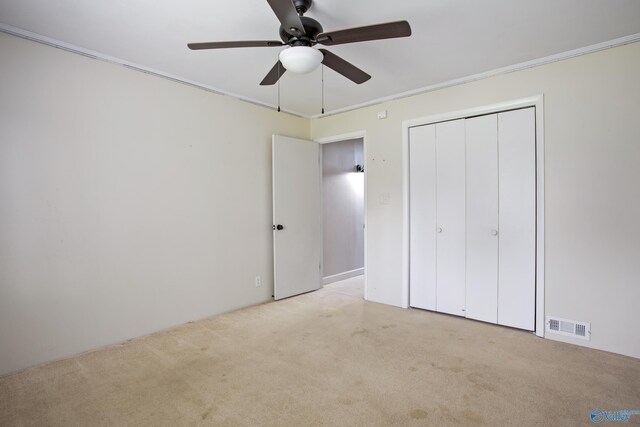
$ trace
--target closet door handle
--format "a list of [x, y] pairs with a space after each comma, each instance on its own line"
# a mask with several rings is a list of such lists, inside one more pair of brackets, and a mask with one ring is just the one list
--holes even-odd
[[491, 235], [493, 236], [497, 236], [498, 234], [498, 230], [494, 229], [491, 230]]
[[437, 233], [441, 233], [443, 232], [443, 228], [441, 227], [437, 227]]

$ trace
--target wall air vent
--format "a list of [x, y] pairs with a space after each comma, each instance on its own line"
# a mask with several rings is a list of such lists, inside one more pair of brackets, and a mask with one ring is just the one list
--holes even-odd
[[564, 319], [556, 317], [547, 316], [546, 321], [546, 331], [552, 333], [576, 338], [586, 340], [590, 340], [591, 332], [590, 327], [590, 323]]

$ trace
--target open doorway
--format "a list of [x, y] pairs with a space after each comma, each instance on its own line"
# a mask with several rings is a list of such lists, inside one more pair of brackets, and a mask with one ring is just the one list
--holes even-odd
[[365, 182], [364, 143], [363, 138], [356, 138], [322, 144], [322, 189], [323, 211], [323, 266], [322, 270], [323, 284], [352, 295], [364, 297], [365, 247]]

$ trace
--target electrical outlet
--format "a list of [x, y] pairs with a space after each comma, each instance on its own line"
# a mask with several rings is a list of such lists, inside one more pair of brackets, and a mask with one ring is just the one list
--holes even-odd
[[262, 285], [262, 283], [261, 276], [256, 276], [255, 279], [255, 286], [257, 287], [261, 287]]

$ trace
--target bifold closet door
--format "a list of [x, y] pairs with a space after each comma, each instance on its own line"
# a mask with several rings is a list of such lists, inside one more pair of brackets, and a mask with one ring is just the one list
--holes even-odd
[[437, 262], [436, 311], [463, 316], [465, 315], [465, 174], [465, 120], [456, 120], [436, 124], [436, 256]]
[[498, 126], [496, 113], [469, 119], [465, 121], [466, 135], [466, 291], [466, 317], [496, 324], [498, 320], [498, 241], [499, 237], [498, 218]]
[[435, 125], [430, 125], [411, 128], [409, 137], [410, 213], [410, 306], [418, 308], [436, 310], [436, 141]]
[[498, 114], [499, 212], [500, 235], [499, 240], [498, 311], [498, 324], [534, 331], [535, 313], [536, 210], [535, 108], [527, 108]]

